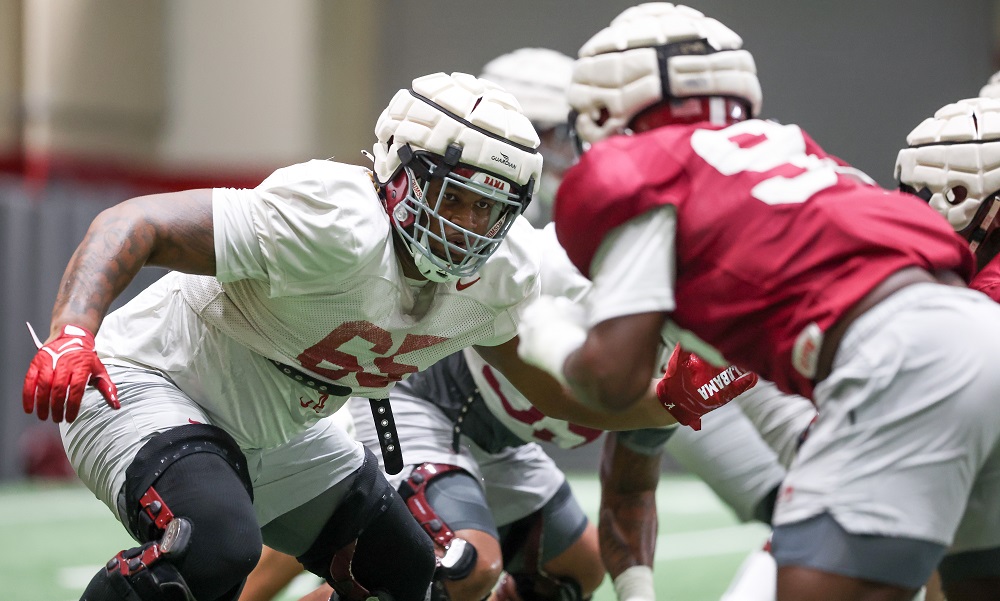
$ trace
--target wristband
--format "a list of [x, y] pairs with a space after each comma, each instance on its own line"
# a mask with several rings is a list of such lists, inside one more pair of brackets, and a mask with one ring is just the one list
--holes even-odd
[[564, 365], [569, 355], [581, 347], [586, 339], [586, 331], [575, 324], [565, 322], [556, 325], [549, 330], [551, 337], [546, 346], [546, 351], [531, 358], [531, 362], [549, 373], [563, 386], [568, 388], [569, 386], [563, 370]]
[[527, 363], [540, 368], [552, 375], [562, 386], [569, 387], [562, 368], [568, 357], [583, 345], [587, 337], [587, 332], [583, 324], [583, 308], [568, 299], [543, 296], [528, 308], [518, 325], [519, 335], [518, 355]]
[[649, 566], [637, 565], [629, 568], [614, 578], [613, 585], [618, 601], [655, 601], [656, 596], [654, 587], [652, 570]]

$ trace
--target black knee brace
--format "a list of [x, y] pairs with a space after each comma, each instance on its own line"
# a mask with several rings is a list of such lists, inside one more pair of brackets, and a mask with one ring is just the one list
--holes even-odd
[[416, 467], [411, 474], [400, 486], [400, 493], [405, 501], [409, 511], [442, 552], [438, 562], [437, 575], [441, 578], [449, 580], [460, 580], [466, 578], [471, 572], [477, 560], [477, 550], [463, 539], [456, 537], [451, 527], [440, 517], [427, 499], [426, 492], [428, 485], [435, 479], [448, 473], [459, 472], [471, 476], [461, 468], [453, 465], [424, 463]]
[[[227, 601], [236, 599], [247, 576], [259, 559], [262, 541], [252, 504], [252, 489], [242, 453], [228, 434], [213, 426], [200, 424], [174, 428], [150, 439], [141, 449], [127, 471], [123, 493], [127, 527], [136, 539], [146, 545], [118, 554], [117, 561], [132, 560], [136, 551], [143, 556], [163, 541], [173, 524], [181, 519], [187, 526], [183, 553], [173, 552], [169, 558], [144, 574], [136, 572], [135, 577], [155, 576], [165, 582], [182, 582], [188, 595], [201, 601], [215, 600]], [[133, 598], [147, 601], [146, 593], [135, 589]], [[112, 596], [109, 600], [134, 599], [128, 596]], [[169, 588], [173, 596], [180, 587]], [[159, 601], [159, 596], [148, 599]]]
[[170, 520], [160, 540], [120, 552], [92, 579], [83, 594], [81, 601], [195, 601], [189, 587], [175, 565], [189, 548], [192, 526], [184, 517]]
[[[244, 455], [230, 435], [220, 428], [205, 424], [193, 424], [173, 428], [151, 438], [139, 451], [127, 469], [124, 490], [127, 527], [135, 540], [143, 542], [159, 537], [169, 518], [158, 515], [159, 509], [154, 498], [148, 495], [148, 491], [175, 462], [190, 455], [202, 453], [209, 453], [219, 457], [237, 474], [252, 503], [253, 491]], [[204, 483], [211, 486], [211, 480]]]
[[427, 487], [434, 480], [446, 474], [459, 472], [471, 478], [470, 474], [458, 466], [453, 465], [424, 463], [416, 467], [411, 474], [400, 486], [399, 491], [410, 512], [431, 539], [441, 554], [436, 560], [436, 566], [430, 601], [446, 601], [450, 599], [444, 581], [457, 581], [468, 577], [475, 566], [478, 556], [476, 548], [460, 537], [456, 537], [452, 528], [438, 514], [427, 498]]
[[432, 581], [435, 565], [433, 545], [410, 514], [398, 493], [391, 487], [378, 467], [377, 458], [366, 448], [364, 463], [358, 471], [351, 489], [321, 531], [313, 545], [297, 558], [307, 570], [325, 579], [344, 600], [354, 601], [371, 596], [390, 597], [395, 601], [423, 601]]

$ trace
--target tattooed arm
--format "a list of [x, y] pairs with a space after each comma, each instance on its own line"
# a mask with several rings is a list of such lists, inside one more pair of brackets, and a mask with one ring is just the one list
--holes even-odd
[[155, 265], [195, 274], [215, 274], [215, 262], [212, 203], [212, 191], [203, 189], [134, 198], [102, 212], [92, 223], [65, 270], [53, 310], [50, 336], [29, 364], [22, 391], [22, 402], [25, 413], [37, 413], [38, 419], [73, 422], [78, 415], [86, 385], [93, 385], [112, 409], [120, 408], [116, 387], [97, 354], [95, 335], [111, 304], [144, 265]]
[[56, 337], [66, 324], [72, 324], [96, 333], [112, 303], [144, 265], [159, 266], [194, 274], [215, 275], [215, 261], [211, 189], [201, 189], [180, 192], [137, 197], [105, 210], [95, 218], [64, 272], [52, 315], [50, 340]]
[[619, 441], [619, 433], [607, 432], [600, 464], [601, 497], [599, 513], [599, 540], [602, 559], [614, 582], [617, 595], [620, 601], [628, 599], [652, 599], [655, 595], [652, 590], [652, 569], [658, 526], [655, 493], [659, 481], [661, 454], [645, 454], [630, 450]]

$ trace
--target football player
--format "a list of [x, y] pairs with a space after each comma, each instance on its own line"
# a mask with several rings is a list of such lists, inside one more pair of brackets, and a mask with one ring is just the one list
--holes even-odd
[[[785, 444], [790, 432], [797, 434], [812, 419], [813, 409], [803, 398], [797, 407], [786, 403], [780, 405], [766, 400], [777, 393], [770, 384], [762, 384], [754, 393], [738, 397], [738, 404], [720, 408], [705, 417], [712, 425], [699, 431], [689, 428], [675, 429], [663, 448], [658, 444], [642, 449], [633, 443], [623, 453], [636, 450], [658, 474], [661, 450], [667, 452], [686, 469], [702, 478], [743, 521], [754, 519], [768, 521], [778, 485], [785, 472], [781, 466], [790, 460], [789, 449], [794, 450], [794, 444]], [[564, 172], [576, 158], [567, 120], [570, 110], [566, 95], [572, 76], [573, 59], [555, 51], [543, 48], [522, 48], [491, 60], [483, 68], [481, 77], [498, 83], [517, 98], [524, 112], [538, 131], [540, 139], [539, 152], [544, 156], [544, 166], [537, 191], [525, 215], [536, 227], [542, 227], [551, 222], [551, 204]], [[779, 449], [782, 455], [776, 458], [744, 415], [741, 409], [752, 415], [768, 444]], [[557, 274], [558, 268], [578, 274], [571, 264], [546, 271]], [[613, 471], [607, 477], [616, 478]]]
[[[776, 504], [772, 549], [779, 567], [777, 599], [909, 599], [928, 578], [951, 544], [965, 545], [961, 519], [993, 511], [995, 504], [965, 507], [973, 490], [996, 478], [1000, 417], [993, 401], [1000, 377], [985, 361], [1000, 350], [1000, 307], [965, 287], [976, 267], [970, 250], [933, 211], [912, 197], [882, 189], [821, 149], [797, 126], [751, 119], [759, 110], [760, 91], [753, 60], [734, 31], [690, 8], [650, 2], [627, 10], [581, 48], [569, 94], [579, 138], [590, 146], [578, 163], [567, 171], [554, 208], [559, 240], [576, 266], [595, 282], [585, 317], [565, 311], [559, 299], [543, 298], [525, 314], [520, 330], [522, 356], [564, 379], [582, 401], [598, 407], [625, 409], [639, 396], [654, 369], [663, 326], [669, 322], [689, 332], [685, 346], [722, 366], [726, 358], [774, 383], [783, 391], [812, 399], [820, 415], [793, 461]], [[998, 598], [995, 587], [957, 599]], [[977, 533], [996, 546], [1000, 532]], [[556, 334], [560, 345], [544, 344]]]
[[542, 227], [551, 221], [554, 198], [563, 174], [576, 158], [567, 120], [570, 108], [565, 96], [572, 74], [573, 58], [550, 49], [527, 47], [497, 57], [485, 64], [479, 77], [496, 83], [514, 95], [539, 135], [540, 143], [538, 149], [544, 159], [544, 167], [530, 205], [524, 212], [524, 216], [536, 227]]
[[[700, 477], [734, 512], [741, 521], [758, 520], [769, 524], [774, 502], [798, 436], [814, 416], [814, 408], [805, 398], [778, 403], [771, 398], [782, 395], [769, 383], [762, 383], [735, 402], [705, 416], [706, 427], [698, 432], [692, 428], [611, 433], [606, 440], [601, 473], [600, 551], [621, 599], [653, 597], [652, 562], [655, 540], [642, 532], [656, 519], [655, 496], [663, 453], [668, 454], [684, 468]], [[551, 221], [551, 204], [562, 175], [575, 158], [567, 120], [570, 108], [565, 96], [572, 76], [573, 59], [552, 50], [541, 48], [523, 48], [494, 59], [484, 66], [481, 77], [498, 83], [516, 97], [539, 134], [544, 162], [539, 189], [525, 215], [537, 228]], [[774, 579], [773, 560], [765, 550], [752, 553], [730, 591], [731, 601], [768, 598], [761, 584]], [[559, 482], [563, 477], [556, 472], [548, 482]], [[563, 271], [576, 271], [569, 264]], [[526, 411], [518, 415], [535, 415]]]
[[[545, 410], [606, 427], [673, 423], [651, 387], [643, 409], [611, 415], [575, 404], [558, 383], [517, 359], [516, 325], [525, 305], [538, 294], [538, 267], [526, 236], [532, 228], [517, 218], [530, 198], [541, 168], [537, 135], [509, 92], [471, 75], [439, 73], [419, 78], [395, 95], [376, 123], [373, 170], [322, 159], [279, 169], [253, 190], [196, 190], [131, 199], [98, 215], [67, 267], [53, 312], [50, 334], [29, 366], [23, 389], [24, 410], [59, 422], [67, 454], [80, 477], [141, 545], [117, 554], [92, 580], [84, 594], [86, 600], [235, 599], [264, 542], [293, 556], [350, 600], [383, 593], [398, 601], [423, 600], [436, 565], [432, 546], [367, 451], [327, 418], [351, 396], [370, 397], [387, 466], [401, 457], [386, 393], [396, 382], [467, 346], [478, 345], [500, 371], [516, 369], [529, 383], [519, 387]], [[106, 315], [112, 301], [145, 263], [175, 269], [119, 310]]]
[[[902, 190], [917, 195], [945, 217], [954, 229], [967, 241], [976, 258], [978, 272], [969, 287], [980, 291], [1000, 303], [1000, 239], [997, 215], [1000, 208], [1000, 99], [981, 97], [946, 105], [916, 127], [907, 137], [908, 147], [899, 151], [894, 172]], [[1000, 513], [996, 509], [1000, 502], [999, 459], [994, 455], [982, 469], [969, 497], [966, 512], [958, 526], [956, 539], [938, 568], [947, 599], [995, 598], [1000, 585]], [[992, 473], [992, 480], [983, 477]]]

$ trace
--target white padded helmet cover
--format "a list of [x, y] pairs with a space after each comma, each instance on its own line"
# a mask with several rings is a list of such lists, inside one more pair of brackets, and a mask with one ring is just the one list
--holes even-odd
[[513, 95], [519, 102], [526, 117], [542, 129], [565, 123], [570, 109], [566, 95], [572, 77], [573, 59], [559, 52], [543, 48], [522, 48], [493, 59], [484, 66], [480, 77], [498, 84]]
[[986, 97], [1000, 99], [1000, 71], [991, 76], [986, 84], [981, 89], [979, 95], [981, 97]]
[[[907, 137], [908, 147], [898, 153], [894, 175], [902, 183], [919, 190], [925, 187], [931, 191], [930, 206], [946, 217], [956, 231], [961, 231], [970, 225], [983, 201], [1000, 188], [1000, 100], [989, 98], [973, 98], [946, 105], [916, 127]], [[953, 189], [958, 185], [967, 189], [967, 198], [955, 203]]]
[[[570, 104], [580, 114], [575, 125], [583, 141], [593, 142], [619, 132], [642, 110], [663, 100], [662, 78], [666, 77], [672, 97], [709, 96], [731, 96], [747, 100], [753, 117], [760, 113], [762, 94], [751, 53], [741, 49], [742, 39], [722, 23], [686, 6], [660, 2], [643, 4], [627, 9], [581, 47], [568, 94]], [[667, 73], [661, 74], [655, 47], [673, 43], [703, 39], [718, 52], [711, 54], [693, 54], [672, 56], [667, 61]], [[600, 123], [602, 108], [608, 112], [606, 121]]]
[[[388, 182], [400, 166], [398, 149], [408, 143], [415, 150], [424, 150], [443, 156], [450, 144], [455, 143], [462, 147], [461, 162], [508, 179], [523, 186], [533, 177], [537, 182], [542, 166], [541, 154], [524, 149], [537, 149], [539, 139], [530, 121], [524, 116], [516, 99], [494, 83], [463, 73], [437, 73], [414, 79], [411, 90], [399, 90], [379, 117], [375, 129], [377, 141], [373, 148], [375, 175], [380, 182]], [[443, 111], [418, 97], [414, 93], [441, 107]], [[467, 124], [468, 123], [493, 135], [488, 135]]]

